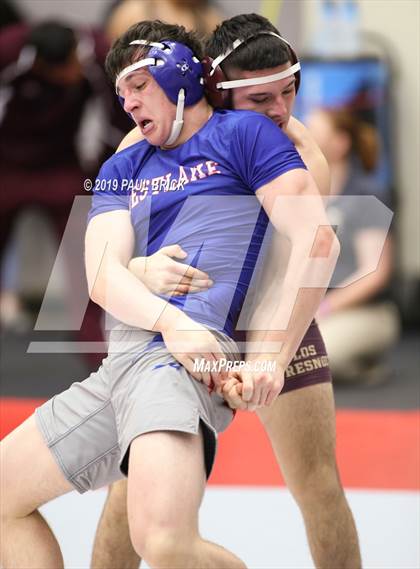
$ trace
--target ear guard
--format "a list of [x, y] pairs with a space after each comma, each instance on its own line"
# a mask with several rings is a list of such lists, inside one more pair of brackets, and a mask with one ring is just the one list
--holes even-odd
[[[209, 56], [202, 61], [205, 72], [204, 80], [205, 86], [205, 93], [210, 103], [215, 107], [229, 108], [231, 105], [230, 89], [242, 87], [270, 83], [294, 75], [295, 77], [295, 90], [297, 94], [300, 83], [301, 75], [300, 71], [301, 67], [296, 54], [289, 42], [279, 35], [270, 31], [263, 31], [244, 39], [238, 39], [234, 41], [231, 47], [224, 53], [218, 56], [213, 61]], [[290, 53], [292, 65], [285, 71], [262, 77], [239, 80], [228, 80], [220, 66], [221, 63], [226, 59], [240, 46], [261, 35], [272, 35], [287, 45]]]
[[215, 108], [231, 108], [231, 100], [230, 91], [224, 90], [218, 87], [222, 82], [226, 81], [226, 76], [219, 66], [213, 69], [212, 65], [214, 60], [211, 57], [207, 56], [202, 60], [202, 64], [204, 73], [204, 86], [205, 94], [210, 104]]
[[149, 71], [171, 101], [175, 104], [177, 103], [178, 94], [180, 89], [185, 89], [185, 106], [191, 106], [198, 102], [204, 95], [203, 76], [203, 69], [201, 63], [187, 46], [173, 41], [164, 41], [162, 49], [153, 46], [149, 52], [148, 56], [160, 60], [163, 64], [149, 67]]
[[119, 95], [118, 86], [120, 80], [129, 74], [147, 65], [149, 71], [171, 102], [177, 104], [178, 96], [180, 89], [185, 89], [185, 105], [189, 106], [198, 102], [204, 95], [203, 67], [198, 59], [188, 47], [183, 44], [173, 41], [165, 40], [161, 42], [149, 42], [145, 40], [135, 40], [129, 45], [142, 45], [150, 47], [147, 57], [128, 66], [121, 71], [117, 77], [115, 84], [117, 95], [122, 105], [124, 105], [124, 99]]

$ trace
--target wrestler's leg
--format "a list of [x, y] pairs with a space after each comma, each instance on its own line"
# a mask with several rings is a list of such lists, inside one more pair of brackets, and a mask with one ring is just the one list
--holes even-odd
[[198, 525], [198, 513], [206, 484], [202, 433], [198, 436], [186, 433], [161, 431], [145, 434], [136, 438], [131, 445], [128, 478], [128, 515], [131, 538], [137, 552], [153, 568], [190, 569], [236, 569], [246, 568], [243, 562], [234, 555], [220, 546], [203, 540], [199, 534]]
[[272, 444], [279, 465], [289, 488], [300, 507], [304, 520], [310, 548], [316, 567], [324, 569], [356, 569], [361, 566], [361, 562], [357, 534], [354, 521], [345, 497], [337, 469], [335, 454], [335, 414], [332, 387], [330, 383], [322, 383], [290, 391], [280, 396], [271, 408], [262, 409], [258, 413]]
[[58, 569], [63, 566], [63, 560], [58, 543], [49, 527], [37, 509], [43, 504], [75, 488], [65, 479], [46, 444], [32, 416], [1, 442], [1, 535], [0, 546], [2, 567], [8, 568], [41, 569]]
[[140, 562], [140, 558], [134, 549], [130, 539], [127, 514], [127, 480], [123, 479], [110, 486], [105, 505], [98, 526], [94, 543], [91, 565], [92, 569], [113, 569], [117, 567], [120, 569], [138, 569]]

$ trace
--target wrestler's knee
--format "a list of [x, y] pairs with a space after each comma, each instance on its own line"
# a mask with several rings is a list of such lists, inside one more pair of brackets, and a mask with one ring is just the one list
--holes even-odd
[[332, 507], [343, 498], [343, 489], [336, 466], [335, 464], [323, 465], [311, 470], [306, 470], [289, 486], [296, 500], [302, 509], [311, 508], [327, 508]]
[[[134, 550], [150, 567], [168, 567], [175, 566], [174, 559], [180, 559], [186, 550], [188, 559], [188, 547], [191, 543], [191, 537], [194, 533], [193, 528], [180, 525], [178, 518], [172, 518], [159, 509], [158, 505], [153, 500], [152, 503], [137, 502], [134, 509], [131, 501], [128, 516], [130, 537]], [[178, 565], [183, 566], [180, 562]]]
[[130, 527], [130, 534], [132, 543], [136, 553], [148, 563], [152, 567], [168, 567], [181, 564], [187, 559], [190, 551], [191, 541], [187, 540], [185, 535], [179, 532], [179, 528], [172, 527], [156, 526], [152, 524], [144, 523], [142, 524], [135, 524], [134, 527]]

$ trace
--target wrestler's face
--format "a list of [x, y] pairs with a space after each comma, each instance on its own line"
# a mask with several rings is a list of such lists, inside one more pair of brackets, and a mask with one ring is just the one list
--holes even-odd
[[[269, 117], [281, 128], [285, 128], [289, 120], [292, 110], [295, 98], [295, 77], [291, 76], [284, 79], [260, 85], [236, 88], [232, 90], [232, 104], [234, 109], [250, 110], [262, 113]], [[292, 63], [288, 63], [273, 68], [253, 71], [246, 71], [234, 69], [229, 71], [229, 80], [256, 78], [275, 74], [284, 71], [290, 67]]]
[[131, 115], [136, 123], [145, 139], [152, 145], [157, 146], [162, 146], [170, 136], [173, 120], [175, 119], [176, 107], [167, 97], [164, 92], [147, 69], [141, 69], [129, 74], [121, 79], [118, 85], [118, 93], [124, 100], [124, 110]]

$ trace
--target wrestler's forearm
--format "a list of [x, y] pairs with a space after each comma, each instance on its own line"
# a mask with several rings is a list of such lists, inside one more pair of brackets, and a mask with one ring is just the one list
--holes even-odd
[[[285, 280], [278, 289], [278, 295], [272, 295], [263, 297], [261, 305], [257, 307], [256, 314], [251, 321], [251, 328], [247, 335], [247, 359], [255, 359], [256, 357], [276, 360], [283, 369], [287, 367], [294, 356], [325, 294], [326, 288], [304, 288], [298, 289], [294, 280], [299, 275], [291, 273], [293, 265], [299, 272], [303, 268], [291, 258], [290, 263], [290, 274], [286, 274]], [[304, 279], [304, 270], [299, 276]]]
[[91, 298], [105, 310], [120, 321], [128, 325], [152, 331], [163, 331], [166, 327], [174, 326], [176, 321], [183, 313], [177, 308], [150, 292], [148, 288], [125, 267], [115, 261], [109, 261], [98, 275], [91, 293]]
[[[328, 262], [324, 264], [322, 269], [314, 264], [312, 258], [307, 258], [307, 248], [296, 243], [292, 248], [286, 271], [275, 289], [271, 287], [265, 291], [253, 315], [247, 337], [247, 359], [263, 358], [276, 360], [283, 369], [287, 367], [294, 356], [325, 294], [328, 280], [334, 268], [339, 249], [337, 240], [329, 228], [325, 228], [318, 236], [314, 245], [315, 253], [322, 255], [322, 251], [330, 247], [334, 248], [328, 256]], [[320, 283], [324, 280], [325, 286], [321, 287], [306, 287], [301, 284], [314, 282], [314, 280]]]
[[[288, 241], [290, 253], [288, 257], [284, 254], [279, 258], [270, 257], [264, 268], [273, 278], [263, 280], [264, 288], [260, 293], [260, 298], [250, 322], [248, 340], [261, 344], [256, 351], [267, 352], [263, 344], [276, 340], [283, 343], [280, 352], [276, 358], [282, 366], [286, 367], [294, 355], [326, 291], [335, 266], [339, 251], [339, 244], [334, 232], [328, 222], [322, 200], [312, 178], [301, 169], [287, 173], [260, 189], [257, 194], [261, 200], [272, 224], [280, 236]], [[255, 347], [250, 344], [246, 353], [253, 354]]]
[[161, 330], [161, 326], [171, 325], [171, 321], [183, 313], [165, 301], [151, 293], [143, 283], [127, 269], [134, 250], [135, 239], [128, 212], [124, 211], [113, 211], [98, 215], [91, 220], [88, 225], [85, 238], [85, 259], [86, 273], [90, 297], [105, 310], [121, 321], [129, 325], [149, 330]]

